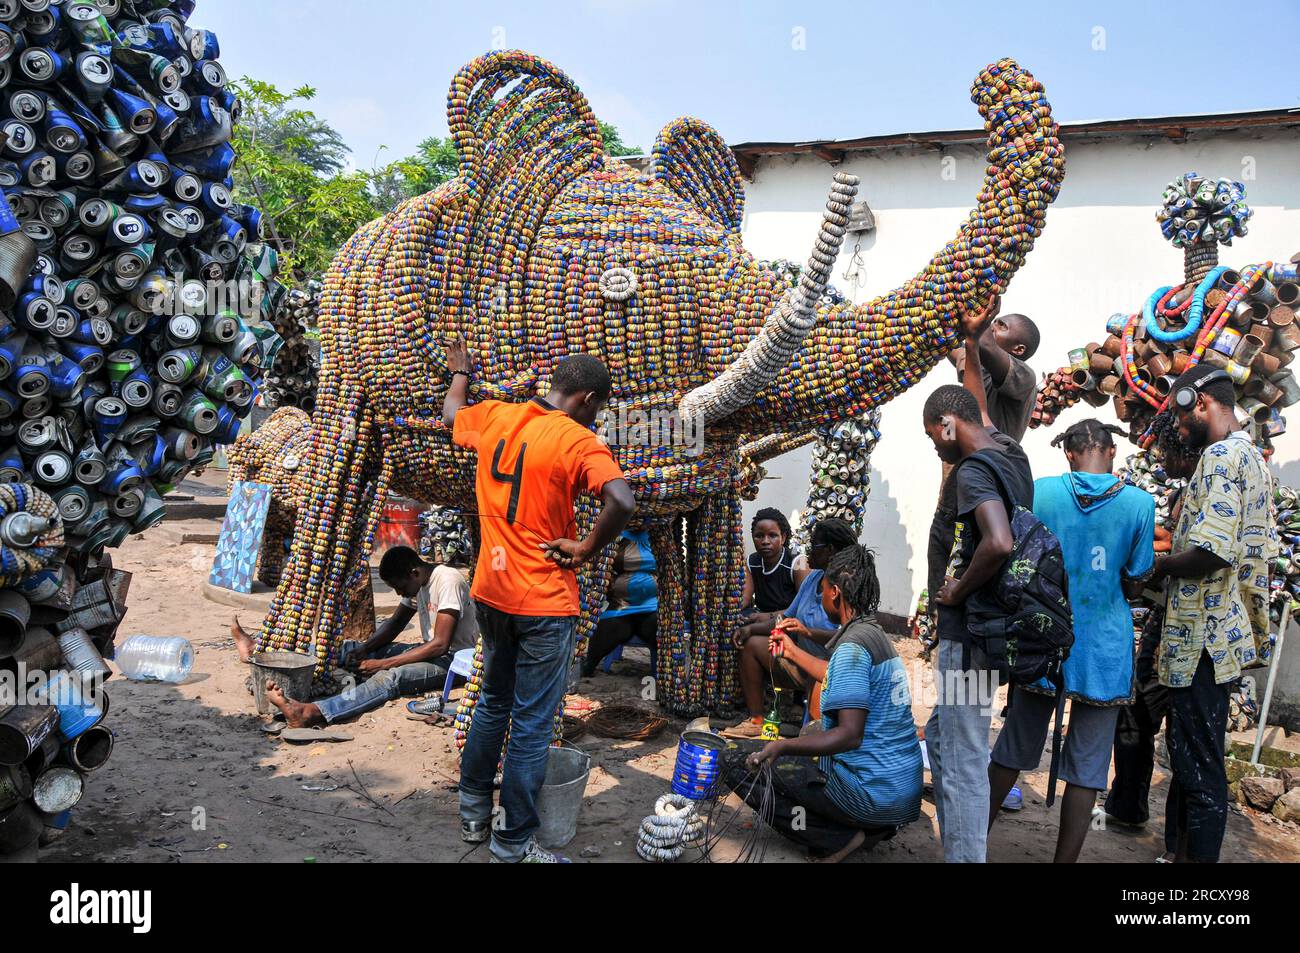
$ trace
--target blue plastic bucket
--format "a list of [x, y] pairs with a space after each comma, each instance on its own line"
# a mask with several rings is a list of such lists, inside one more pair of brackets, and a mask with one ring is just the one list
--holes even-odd
[[695, 800], [710, 798], [714, 795], [720, 775], [722, 757], [729, 744], [725, 738], [707, 731], [692, 730], [682, 733], [679, 743], [671, 788], [673, 793]]

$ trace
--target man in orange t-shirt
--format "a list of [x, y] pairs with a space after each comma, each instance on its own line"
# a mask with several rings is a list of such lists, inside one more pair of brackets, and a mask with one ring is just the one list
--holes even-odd
[[[458, 445], [477, 452], [476, 492], [481, 540], [472, 590], [484, 647], [483, 684], [461, 760], [460, 808], [463, 839], [474, 844], [487, 840], [492, 823], [493, 778], [508, 728], [510, 733], [502, 774], [500, 806], [504, 819], [490, 832], [492, 859], [507, 862], [563, 862], [537, 845], [533, 836], [540, 825], [535, 804], [545, 776], [554, 715], [563, 698], [579, 612], [578, 587], [574, 570], [619, 537], [635, 507], [634, 497], [610, 451], [590, 430], [610, 396], [610, 377], [602, 361], [588, 354], [570, 355], [556, 365], [548, 395], [518, 405], [489, 400], [466, 407], [471, 362], [463, 344], [456, 343], [447, 352], [451, 384], [443, 406], [443, 418]], [[577, 540], [573, 500], [583, 490], [601, 497], [603, 506], [588, 537]]]

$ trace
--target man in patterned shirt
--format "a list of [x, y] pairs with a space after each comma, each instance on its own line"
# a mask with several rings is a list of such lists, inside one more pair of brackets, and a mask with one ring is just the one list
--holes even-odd
[[1243, 667], [1256, 659], [1258, 646], [1268, 633], [1269, 564], [1278, 548], [1270, 507], [1273, 493], [1270, 475], [1258, 449], [1236, 421], [1234, 385], [1226, 372], [1203, 364], [1186, 371], [1174, 384], [1172, 401], [1182, 442], [1202, 453], [1184, 495], [1183, 510], [1174, 531], [1171, 553], [1156, 560], [1155, 578], [1167, 580], [1167, 607], [1158, 661], [1159, 682], [1169, 689], [1168, 750], [1173, 776], [1167, 803], [1167, 823], [1177, 824], [1176, 862], [1217, 862], [1226, 827], [1228, 798], [1224, 746], [1230, 691]]

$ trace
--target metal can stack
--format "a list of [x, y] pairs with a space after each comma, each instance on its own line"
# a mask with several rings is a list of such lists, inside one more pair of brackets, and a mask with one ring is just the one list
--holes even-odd
[[31, 480], [54, 498], [64, 519], [68, 545], [74, 553], [93, 554], [163, 519], [162, 496], [189, 472], [209, 462], [217, 445], [232, 442], [256, 395], [264, 342], [272, 337], [260, 320], [282, 293], [274, 277], [277, 256], [258, 242], [261, 213], [232, 199], [230, 174], [236, 156], [228, 141], [240, 106], [217, 61], [217, 37], [185, 23], [193, 3], [69, 4], [0, 3], [0, 30], [12, 43], [9, 57], [0, 61], [1, 185], [17, 228], [0, 236], [0, 480]]
[[314, 327], [322, 289], [320, 282], [312, 280], [303, 288], [292, 288], [286, 297], [284, 305], [276, 314], [273, 325], [282, 342], [265, 376], [262, 399], [267, 407], [298, 407], [310, 414], [314, 410], [319, 370], [316, 343], [306, 335], [308, 329]]
[[460, 510], [450, 507], [434, 506], [419, 514], [420, 539], [419, 552], [422, 557], [434, 559], [441, 563], [465, 562], [471, 558], [474, 552], [473, 543], [465, 526]]
[[0, 2], [0, 268], [0, 666], [46, 674], [46, 695], [0, 701], [0, 853], [27, 850], [63, 831], [88, 774], [108, 760], [114, 736], [102, 723], [109, 705], [103, 688], [131, 577], [114, 569], [104, 550], [163, 519], [163, 495], [191, 470], [206, 465], [219, 444], [232, 442], [256, 396], [264, 350], [274, 346], [274, 333], [263, 321], [281, 298], [274, 253], [261, 243], [261, 213], [232, 199], [232, 128], [240, 107], [220, 65], [217, 36], [189, 25], [190, 2]]
[[1300, 609], [1300, 493], [1293, 487], [1278, 484], [1275, 488], [1275, 501], [1279, 552], [1274, 564], [1271, 579], [1271, 615], [1274, 623], [1280, 623], [1285, 602], [1289, 599]]
[[1083, 390], [1075, 384], [1073, 379], [1074, 369], [1070, 367], [1063, 367], [1045, 376], [1036, 396], [1036, 400], [1030, 423], [1030, 427], [1050, 426], [1055, 422], [1060, 413], [1077, 403], [1083, 398]]
[[812, 453], [809, 491], [802, 519], [797, 520], [796, 538], [802, 547], [807, 548], [813, 527], [823, 518], [844, 519], [859, 535], [862, 530], [866, 502], [870, 491], [870, 457], [880, 437], [879, 424], [881, 411], [874, 409], [861, 419], [847, 420], [818, 430]]
[[112, 672], [103, 660], [112, 657], [116, 633], [126, 610], [131, 574], [114, 569], [108, 556], [74, 565], [62, 561], [67, 552], [61, 519], [53, 500], [39, 488], [24, 484], [0, 485], [0, 564], [18, 568], [2, 577], [5, 588], [0, 588], [0, 670], [15, 697], [0, 697], [0, 854], [31, 859], [32, 852], [59, 836], [68, 824], [69, 812], [84, 794], [86, 776], [109, 760], [115, 738], [103, 721], [109, 710], [109, 697], [103, 686]]
[[1268, 454], [1272, 438], [1284, 432], [1287, 425], [1281, 411], [1300, 400], [1300, 385], [1291, 366], [1300, 343], [1297, 313], [1300, 309], [1300, 253], [1287, 262], [1260, 262], [1235, 270], [1218, 264], [1218, 247], [1245, 233], [1251, 213], [1241, 183], [1186, 173], [1166, 186], [1158, 218], [1163, 233], [1184, 255], [1184, 283], [1155, 289], [1136, 313], [1115, 313], [1107, 322], [1105, 339], [1073, 352], [1070, 364], [1053, 373], [1043, 391], [1031, 427], [1053, 423], [1052, 403], [1065, 406], [1052, 392], [1051, 382], [1068, 375], [1080, 398], [1099, 408], [1110, 402], [1119, 421], [1128, 423], [1132, 439], [1143, 444], [1152, 419], [1167, 404], [1174, 382], [1183, 371], [1204, 361], [1226, 372], [1235, 383], [1239, 418]]

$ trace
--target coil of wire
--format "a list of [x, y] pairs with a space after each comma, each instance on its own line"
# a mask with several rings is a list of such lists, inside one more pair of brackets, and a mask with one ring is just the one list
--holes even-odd
[[705, 818], [697, 811], [698, 803], [680, 795], [669, 793], [660, 797], [655, 804], [654, 813], [644, 818], [638, 831], [637, 853], [642, 859], [652, 862], [672, 862], [679, 859], [685, 847], [695, 845], [703, 835], [705, 827]]

